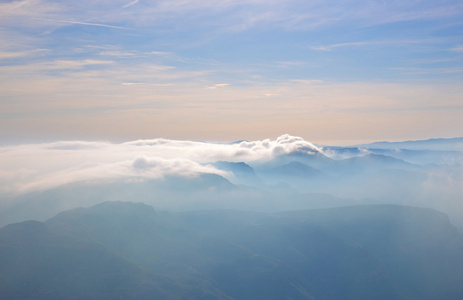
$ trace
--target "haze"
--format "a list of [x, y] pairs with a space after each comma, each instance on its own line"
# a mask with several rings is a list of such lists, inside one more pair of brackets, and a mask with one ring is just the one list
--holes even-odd
[[79, 0], [1, 0], [0, 5], [0, 299], [337, 299], [463, 300], [463, 1], [455, 0], [372, 1], [368, 0]]

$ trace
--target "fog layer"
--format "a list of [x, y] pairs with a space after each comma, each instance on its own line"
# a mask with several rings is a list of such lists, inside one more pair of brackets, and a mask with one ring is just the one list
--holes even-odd
[[[449, 214], [453, 223], [462, 227], [459, 221], [463, 215], [463, 155], [454, 144], [460, 140], [434, 140], [427, 143], [409, 142], [410, 149], [379, 148], [377, 144], [343, 148], [315, 145], [299, 137], [283, 135], [274, 140], [242, 141], [229, 144], [161, 139], [141, 140], [123, 143], [73, 141], [0, 147], [0, 183], [2, 224], [29, 219], [43, 220], [62, 210], [109, 200], [141, 201], [152, 205], [156, 208], [181, 210], [227, 208], [263, 211], [274, 211], [341, 206], [356, 204], [401, 204], [433, 208]], [[423, 145], [436, 150], [418, 149], [414, 145]]]

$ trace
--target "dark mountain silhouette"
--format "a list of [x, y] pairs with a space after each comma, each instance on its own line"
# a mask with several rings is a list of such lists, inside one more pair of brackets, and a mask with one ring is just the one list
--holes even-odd
[[0, 295], [4, 298], [26, 298], [44, 299], [61, 298], [84, 299], [152, 298], [173, 299], [432, 299], [463, 299], [463, 259], [463, 238], [444, 214], [428, 209], [388, 205], [376, 205], [284, 212], [272, 214], [227, 210], [213, 210], [189, 212], [173, 212], [157, 211], [148, 205], [123, 202], [106, 202], [93, 207], [76, 209], [61, 213], [45, 222], [28, 222], [9, 225], [0, 229]]
[[77, 239], [67, 235], [57, 235], [51, 232], [46, 224], [35, 221], [26, 222], [9, 225], [0, 230], [0, 299], [151, 299], [155, 298], [170, 299], [193, 299], [197, 298], [222, 299], [229, 299], [226, 295], [212, 289], [206, 290], [202, 287], [207, 285], [199, 279], [200, 288], [195, 287], [193, 282], [189, 285], [165, 276], [151, 274], [142, 268], [115, 254], [100, 243], [82, 239]]

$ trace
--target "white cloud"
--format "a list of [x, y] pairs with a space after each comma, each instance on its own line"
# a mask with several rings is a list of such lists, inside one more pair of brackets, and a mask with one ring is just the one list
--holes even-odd
[[276, 66], [283, 68], [288, 68], [299, 67], [307, 64], [306, 62], [302, 61], [279, 61], [275, 63], [278, 65]]
[[424, 44], [436, 43], [436, 39], [428, 39], [426, 40], [392, 40], [374, 41], [370, 41], [350, 42], [333, 44], [327, 45], [322, 45], [312, 46], [309, 48], [313, 50], [324, 51], [331, 51], [338, 48], [353, 47], [359, 47], [380, 46], [397, 45], [401, 46], [403, 45]]
[[134, 86], [144, 84], [140, 82], [125, 82], [120, 85], [127, 86]]
[[203, 173], [212, 173], [227, 176], [228, 173], [217, 169], [211, 165], [203, 165], [188, 159], [179, 158], [171, 159], [165, 159], [158, 157], [148, 157], [143, 155], [135, 158], [132, 162], [131, 165], [132, 174], [141, 177], [156, 178], [169, 175], [187, 177], [191, 177]]
[[21, 26], [27, 26], [37, 22], [38, 18], [42, 17], [44, 18], [49, 17], [53, 17], [63, 12], [64, 8], [61, 4], [40, 0], [23, 0], [21, 1], [16, 1], [6, 2], [0, 3], [0, 23], [8, 23], [13, 21], [17, 23], [18, 19], [21, 19]]
[[97, 23], [92, 23], [79, 21], [71, 20], [54, 19], [42, 18], [36, 18], [36, 20], [45, 21], [56, 25], [60, 23], [69, 24], [73, 24], [91, 26], [103, 27], [119, 29], [131, 29], [131, 28], [107, 24]]
[[167, 55], [171, 55], [171, 53], [170, 52], [156, 51], [152, 51], [151, 52], [147, 52], [144, 54], [158, 55], [162, 55], [160, 56]]
[[7, 59], [20, 58], [25, 57], [38, 55], [47, 51], [46, 49], [35, 49], [37, 50], [19, 51], [0, 51], [0, 60]]
[[85, 181], [139, 178], [139, 179], [158, 178], [171, 175], [187, 177], [195, 176], [202, 173], [212, 173], [227, 177], [231, 175], [227, 172], [220, 170], [209, 164], [218, 161], [246, 162], [251, 164], [269, 160], [279, 155], [297, 152], [312, 154], [322, 151], [302, 138], [284, 135], [274, 140], [267, 139], [255, 141], [224, 144], [162, 139], [141, 140], [119, 144], [115, 144], [107, 142], [88, 142], [82, 141], [60, 142], [41, 144], [31, 144], [0, 147], [0, 193], [7, 194], [21, 193], [52, 188], [69, 183]]
[[98, 54], [104, 56], [108, 56], [125, 57], [132, 57], [137, 55], [136, 53], [132, 52], [114, 51], [103, 51], [98, 53]]
[[114, 62], [115, 61], [101, 60], [97, 60], [87, 59], [85, 60], [58, 60], [53, 62], [49, 64], [51, 69], [78, 69], [82, 68], [86, 66], [97, 65], [104, 65], [113, 64]]
[[226, 83], [222, 83], [220, 84], [216, 84], [212, 86], [207, 87], [207, 89], [213, 89], [225, 87], [229, 86], [231, 85]]
[[124, 5], [123, 8], [127, 8], [136, 4], [140, 1], [139, 0], [136, 0], [132, 1]]
[[452, 51], [459, 52], [463, 52], [463, 46], [459, 46], [449, 49]]

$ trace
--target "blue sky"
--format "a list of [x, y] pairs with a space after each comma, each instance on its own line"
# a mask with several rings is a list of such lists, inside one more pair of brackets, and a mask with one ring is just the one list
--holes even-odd
[[272, 138], [288, 132], [315, 143], [344, 144], [380, 140], [399, 140], [462, 136], [463, 122], [463, 3], [459, 1], [276, 1], [242, 1], [238, 0], [218, 1], [70, 1], [25, 0], [0, 2], [0, 138], [3, 143], [47, 140], [100, 139], [116, 141], [158, 137], [215, 141]]

